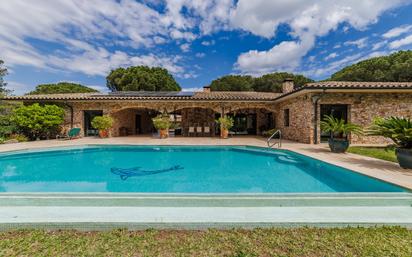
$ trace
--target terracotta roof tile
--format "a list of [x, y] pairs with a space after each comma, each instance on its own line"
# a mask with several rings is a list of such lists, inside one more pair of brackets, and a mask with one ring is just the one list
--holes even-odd
[[412, 90], [412, 82], [359, 82], [337, 81], [325, 81], [323, 82], [319, 82], [309, 83], [304, 86], [304, 88], [336, 88], [365, 89], [363, 88], [372, 89], [393, 89], [391, 88], [399, 89], [406, 88], [404, 89], [411, 88]]
[[176, 95], [160, 94], [158, 95], [154, 94], [144, 95], [138, 94], [114, 94], [92, 93], [83, 93], [61, 94], [35, 95], [13, 96], [9, 96], [3, 99], [8, 100], [78, 100], [235, 100], [256, 100], [258, 101], [273, 100], [280, 95], [279, 93], [247, 92], [198, 92], [191, 94]]

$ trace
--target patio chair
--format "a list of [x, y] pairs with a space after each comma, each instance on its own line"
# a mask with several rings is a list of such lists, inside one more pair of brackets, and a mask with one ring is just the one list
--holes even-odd
[[188, 136], [194, 135], [195, 133], [195, 128], [190, 126], [188, 132]]
[[202, 127], [201, 126], [197, 126], [196, 129], [196, 136], [200, 136], [198, 135], [202, 136]]
[[204, 135], [206, 136], [210, 136], [210, 128], [211, 127], [207, 126], [205, 127], [204, 128]]
[[81, 129], [79, 128], [72, 128], [67, 132], [68, 133], [62, 136], [57, 136], [57, 139], [66, 139], [71, 140], [71, 139], [79, 137]]

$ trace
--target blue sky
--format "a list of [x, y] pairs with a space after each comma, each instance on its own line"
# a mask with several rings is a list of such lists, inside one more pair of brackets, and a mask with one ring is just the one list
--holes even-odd
[[395, 51], [412, 48], [412, 1], [407, 0], [215, 0], [62, 0], [15, 0], [0, 2], [0, 59], [4, 60], [10, 72], [5, 79], [17, 95], [32, 90], [37, 84], [70, 81], [87, 85], [105, 91], [105, 77], [111, 69], [136, 65], [162, 66], [168, 69], [185, 90], [196, 90], [208, 84], [214, 79], [226, 74], [249, 74], [255, 76], [277, 71], [286, 71], [300, 73], [317, 80], [326, 78], [342, 67], [367, 58], [389, 54]]

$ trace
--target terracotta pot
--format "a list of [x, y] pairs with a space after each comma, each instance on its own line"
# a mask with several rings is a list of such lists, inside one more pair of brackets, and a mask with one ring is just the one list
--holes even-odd
[[222, 139], [227, 139], [229, 134], [229, 130], [224, 128], [221, 128], [221, 132], [220, 135]]
[[160, 138], [163, 139], [167, 138], [168, 136], [168, 129], [160, 129]]
[[412, 149], [398, 148], [396, 148], [396, 153], [397, 159], [401, 168], [408, 169], [412, 169]]
[[99, 136], [102, 138], [107, 138], [109, 134], [108, 131], [108, 130], [99, 130]]

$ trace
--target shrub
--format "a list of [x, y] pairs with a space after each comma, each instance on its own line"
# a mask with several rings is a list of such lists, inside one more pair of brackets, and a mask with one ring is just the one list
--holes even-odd
[[0, 137], [0, 144], [4, 144], [5, 140], [3, 137]]
[[14, 139], [18, 141], [19, 142], [26, 142], [30, 140], [24, 135], [22, 134], [12, 134], [9, 139]]
[[347, 123], [342, 119], [338, 119], [332, 116], [330, 116], [326, 115], [324, 119], [322, 120], [320, 124], [321, 128], [324, 132], [328, 132], [331, 134], [331, 138], [332, 138], [341, 134], [345, 137], [351, 133], [356, 134], [361, 134], [363, 133], [362, 129], [359, 125], [351, 123]]
[[217, 120], [216, 121], [219, 125], [220, 123], [221, 128], [226, 129], [228, 130], [232, 128], [234, 124], [234, 119], [232, 117], [228, 116], [225, 116], [221, 117]]
[[152, 119], [153, 124], [156, 129], [159, 130], [169, 129], [171, 126], [172, 125], [169, 117], [165, 115], [159, 114], [161, 115], [159, 115]]
[[12, 114], [10, 119], [15, 125], [18, 131], [26, 136], [32, 140], [39, 138], [46, 138], [53, 137], [58, 134], [61, 128], [60, 126], [64, 121], [64, 109], [55, 105], [46, 105], [42, 106], [36, 103], [28, 106], [22, 106], [14, 110], [13, 114]]
[[112, 127], [114, 121], [113, 121], [112, 117], [108, 116], [109, 115], [105, 115], [101, 116], [94, 117], [91, 123], [92, 127], [100, 131], [104, 131], [107, 130]]
[[372, 126], [368, 129], [368, 134], [374, 136], [382, 136], [390, 139], [398, 146], [402, 148], [412, 149], [412, 121], [410, 118], [392, 117], [387, 118], [376, 118], [374, 121]]

